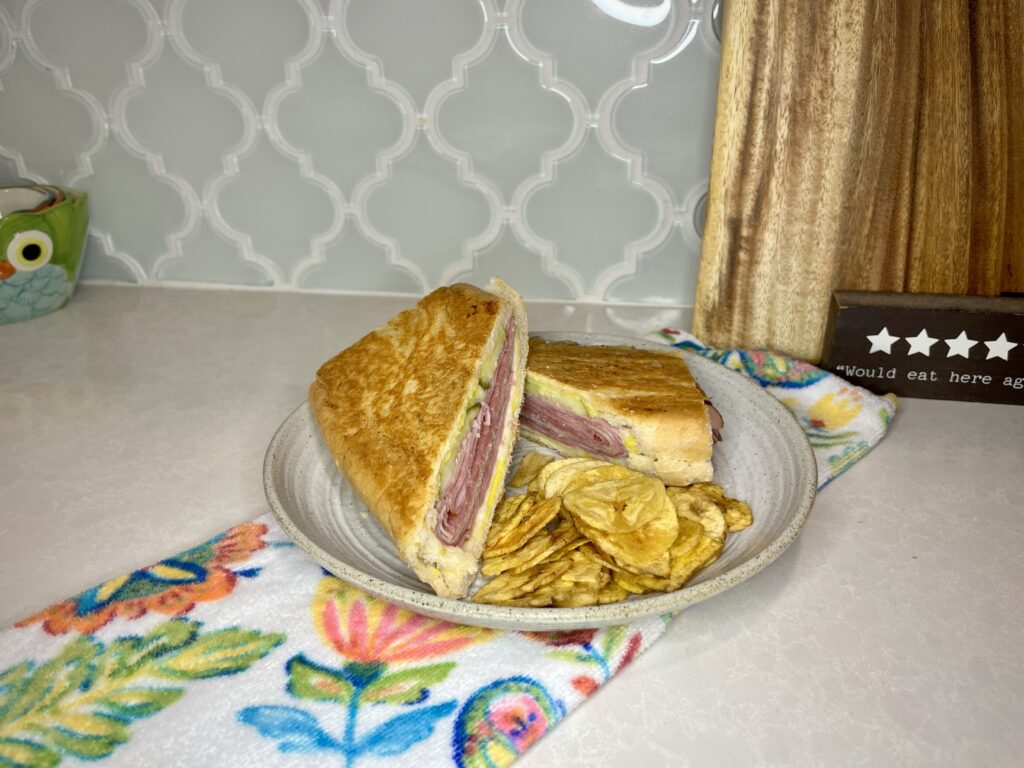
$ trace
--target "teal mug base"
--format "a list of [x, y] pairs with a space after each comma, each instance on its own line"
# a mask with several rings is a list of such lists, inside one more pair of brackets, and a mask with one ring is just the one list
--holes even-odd
[[43, 316], [64, 307], [72, 296], [75, 284], [68, 280], [63, 270], [55, 267], [51, 270], [45, 268], [32, 273], [20, 273], [0, 282], [0, 324], [16, 322]]

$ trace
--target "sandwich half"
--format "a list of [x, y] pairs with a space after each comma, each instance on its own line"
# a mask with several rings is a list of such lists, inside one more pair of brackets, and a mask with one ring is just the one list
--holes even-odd
[[309, 401], [323, 437], [342, 473], [395, 543], [400, 558], [440, 596], [465, 598], [475, 577], [494, 508], [502, 496], [504, 479], [517, 433], [518, 416], [522, 403], [528, 341], [526, 310], [518, 293], [496, 278], [484, 289], [462, 283], [438, 289], [321, 366], [309, 390]]
[[519, 419], [522, 436], [548, 446], [566, 456], [588, 456], [611, 461], [657, 477], [671, 485], [685, 485], [712, 480], [712, 450], [723, 421], [692, 376], [681, 351], [669, 347], [656, 351], [625, 346], [592, 346], [566, 342], [548, 342], [535, 337], [530, 339], [524, 405]]

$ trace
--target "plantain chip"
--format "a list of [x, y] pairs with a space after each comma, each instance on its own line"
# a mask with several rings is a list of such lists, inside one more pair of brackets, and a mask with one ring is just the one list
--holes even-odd
[[733, 533], [743, 530], [753, 524], [753, 517], [749, 505], [739, 500], [726, 496], [722, 487], [713, 483], [700, 483], [689, 486], [684, 490], [698, 494], [715, 503], [722, 511], [725, 518], [728, 532]]
[[[623, 533], [633, 531], [655, 520], [676, 521], [675, 509], [668, 499], [664, 486], [656, 478], [635, 474], [633, 477], [598, 481], [565, 493], [563, 499], [565, 506], [576, 519], [592, 527], [610, 533]], [[671, 543], [675, 536], [675, 525], [672, 534], [667, 543]]]
[[699, 509], [699, 519], [704, 528], [707, 535], [715, 540], [724, 542], [727, 531], [727, 524], [721, 507], [715, 504], [707, 503]]
[[528, 542], [538, 532], [550, 523], [559, 514], [563, 500], [559, 497], [537, 500], [528, 507], [525, 513], [517, 515], [516, 525], [507, 525], [489, 545], [485, 545], [485, 555], [496, 556], [503, 555], [518, 549]]
[[495, 510], [485, 543], [485, 549], [493, 547], [496, 541], [506, 536], [521, 523], [529, 509], [535, 502], [536, 498], [534, 494], [527, 493], [518, 495], [505, 497]]
[[611, 580], [611, 573], [600, 565], [579, 554], [579, 549], [570, 554], [568, 559], [572, 564], [569, 570], [554, 581], [539, 589], [537, 593], [550, 594], [554, 606], [561, 607], [577, 607], [597, 604], [601, 591]]
[[494, 554], [490, 551], [485, 550], [480, 569], [481, 574], [486, 577], [494, 577], [504, 572], [519, 568], [525, 564], [529, 567], [544, 559], [559, 547], [550, 533], [543, 531], [519, 548], [507, 553]]
[[646, 575], [629, 573], [625, 571], [618, 571], [613, 573], [613, 581], [616, 586], [628, 594], [634, 594], [639, 595], [654, 591], [658, 591], [668, 584], [667, 579]]
[[695, 492], [688, 488], [671, 487], [666, 489], [667, 494], [674, 505], [677, 515], [699, 522], [703, 525], [707, 535], [718, 540], [724, 540], [727, 531], [727, 527], [724, 515], [719, 505], [700, 492]]
[[672, 584], [670, 591], [680, 588], [687, 581], [698, 571], [714, 562], [721, 552], [724, 544], [723, 540], [715, 540], [705, 535], [701, 538], [697, 547], [673, 558], [669, 578]]
[[688, 554], [699, 546], [702, 538], [706, 535], [704, 527], [700, 522], [683, 517], [679, 517], [679, 532], [676, 539], [669, 549], [670, 557], [674, 559]]
[[587, 543], [578, 550], [581, 556], [585, 557], [611, 571], [623, 569], [613, 558], [606, 554], [587, 539]]
[[713, 501], [720, 501], [725, 498], [724, 489], [720, 486], [714, 483], [708, 482], [697, 483], [687, 486], [687, 490], [703, 495]]
[[611, 570], [626, 570], [638, 573], [667, 576], [670, 568], [670, 559], [667, 550], [651, 547], [644, 531], [638, 531], [627, 533], [611, 534], [577, 523], [579, 530], [593, 544], [612, 560]]
[[485, 576], [495, 576], [505, 571], [522, 572], [544, 561], [557, 560], [568, 554], [574, 546], [580, 546], [586, 541], [578, 532], [569, 520], [565, 523], [552, 529], [544, 528], [522, 546], [511, 552], [494, 555], [485, 551], [480, 572]]
[[576, 582], [559, 579], [557, 583], [561, 588], [555, 592], [553, 604], [557, 607], [578, 607], [595, 605], [600, 602], [602, 592], [607, 583], [611, 582], [611, 576], [607, 571], [603, 571], [603, 576], [601, 585]]
[[548, 478], [552, 473], [564, 467], [583, 462], [592, 461], [583, 457], [572, 457], [570, 458], [558, 459], [547, 463], [540, 469], [538, 473], [529, 483], [528, 490], [535, 493], [541, 493]]
[[541, 587], [554, 581], [571, 568], [571, 562], [565, 560], [557, 562], [547, 562], [538, 564], [520, 573], [504, 572], [482, 586], [472, 597], [472, 601], [495, 604], [512, 604], [510, 601], [530, 595]]
[[584, 585], [598, 589], [606, 584], [610, 579], [610, 572], [601, 564], [587, 557], [577, 549], [568, 554], [568, 558], [572, 564], [570, 569], [560, 579], [564, 581], [570, 581], [580, 585]]
[[585, 468], [563, 488], [563, 494], [589, 486], [601, 481], [612, 480], [643, 479], [647, 476], [618, 465], [605, 462], [598, 462], [598, 464]]
[[562, 498], [566, 509], [572, 514], [581, 533], [620, 565], [637, 569], [642, 572], [667, 575], [669, 567], [668, 549], [678, 534], [678, 519], [672, 503], [665, 492], [664, 486], [657, 479], [639, 476], [618, 480], [604, 480], [568, 493]]
[[523, 457], [516, 469], [509, 483], [510, 486], [516, 488], [525, 486], [533, 480], [544, 466], [552, 461], [554, 457], [550, 455], [537, 451], [531, 451]]
[[723, 540], [713, 538], [707, 535], [701, 523], [682, 516], [679, 521], [681, 531], [669, 550], [670, 566], [667, 572], [659, 574], [641, 573], [633, 569], [620, 568], [612, 575], [618, 585], [633, 594], [641, 594], [652, 591], [673, 591], [680, 588], [696, 572], [715, 560], [723, 547]]
[[557, 597], [553, 600], [553, 605], [557, 607], [569, 608], [576, 607], [585, 607], [597, 604], [599, 600], [599, 592], [593, 592], [573, 590], [568, 590], [565, 594]]
[[500, 604], [505, 606], [520, 607], [546, 607], [552, 605], [552, 598], [550, 594], [545, 593], [538, 591], [499, 601], [495, 601], [495, 604]]
[[550, 553], [545, 559], [545, 561], [553, 561], [563, 559], [570, 556], [574, 551], [590, 542], [583, 536], [569, 518], [564, 517], [570, 527], [571, 533], [567, 532], [563, 539], [565, 542], [560, 548]]
[[510, 482], [510, 487], [528, 487], [526, 494], [505, 498], [496, 510], [483, 553], [481, 574], [492, 578], [471, 598], [476, 602], [529, 607], [578, 607], [618, 602], [636, 594], [677, 590], [722, 553], [727, 535], [749, 526], [753, 519], [748, 505], [729, 497], [715, 483], [700, 483], [685, 487], [665, 487], [660, 480], [609, 462], [583, 457], [556, 459], [535, 450], [523, 457]]
[[598, 604], [607, 604], [621, 601], [627, 599], [631, 594], [612, 579], [610, 579], [608, 584], [603, 587], [598, 594]]
[[743, 530], [753, 524], [753, 516], [749, 505], [742, 501], [731, 498], [724, 498], [720, 504], [723, 508], [723, 512], [729, 533], [734, 533]]
[[566, 487], [578, 476], [583, 472], [599, 467], [607, 466], [606, 462], [594, 459], [585, 459], [583, 460], [562, 466], [550, 473], [544, 482], [543, 493], [545, 497], [559, 496], [563, 494]]

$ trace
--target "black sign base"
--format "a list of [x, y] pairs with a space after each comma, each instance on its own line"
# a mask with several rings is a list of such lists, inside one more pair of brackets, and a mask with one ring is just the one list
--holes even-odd
[[834, 294], [825, 337], [821, 366], [856, 384], [876, 392], [910, 397], [1017, 404], [1024, 405], [1024, 299], [1018, 298], [840, 291]]

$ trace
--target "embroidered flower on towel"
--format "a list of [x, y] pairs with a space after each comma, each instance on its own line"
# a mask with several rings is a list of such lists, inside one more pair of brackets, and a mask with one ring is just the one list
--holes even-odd
[[232, 570], [228, 566], [246, 561], [252, 553], [266, 546], [263, 537], [267, 531], [267, 525], [249, 522], [231, 529], [203, 544], [155, 564], [112, 579], [69, 599], [51, 606], [15, 625], [21, 628], [41, 621], [45, 631], [52, 635], [61, 635], [73, 630], [86, 635], [91, 634], [117, 617], [130, 620], [137, 619], [152, 611], [171, 616], [181, 616], [192, 610], [196, 603], [217, 600], [231, 594], [239, 576], [250, 577], [259, 573], [258, 569]]
[[552, 697], [549, 691], [538, 681], [525, 676], [515, 676], [494, 681], [482, 687], [467, 700], [457, 718], [452, 737], [453, 758], [458, 768], [505, 768], [550, 730], [566, 713], [565, 705]]
[[863, 398], [859, 391], [851, 387], [842, 387], [835, 391], [826, 393], [821, 397], [808, 409], [807, 414], [811, 426], [817, 429], [838, 430], [850, 423], [860, 413], [862, 408]]
[[337, 717], [322, 721], [313, 711], [291, 705], [269, 704], [246, 707], [238, 712], [238, 721], [254, 728], [265, 738], [276, 740], [281, 753], [335, 753], [344, 756], [346, 766], [353, 766], [364, 757], [398, 756], [432, 735], [440, 721], [453, 713], [458, 705], [454, 699], [431, 704], [434, 687], [444, 682], [457, 665], [454, 660], [416, 666], [421, 661], [451, 655], [471, 644], [496, 637], [495, 631], [430, 619], [371, 596], [332, 576], [321, 580], [311, 604], [312, 622], [323, 643], [346, 659], [339, 667], [301, 652], [285, 664], [286, 692], [294, 699], [336, 706]]
[[626, 626], [619, 625], [600, 630], [590, 629], [542, 632], [522, 632], [523, 636], [556, 648], [546, 656], [574, 665], [580, 665], [588, 672], [575, 675], [571, 681], [572, 686], [585, 697], [595, 692], [600, 686], [632, 661], [639, 652], [643, 634], [639, 632], [629, 633]]
[[[239, 627], [206, 630], [202, 622], [177, 618], [160, 623], [142, 635], [121, 635], [105, 643], [90, 636], [73, 636], [55, 653], [25, 660], [0, 670], [0, 766], [57, 766], [65, 756], [93, 762], [108, 757], [133, 737], [133, 723], [161, 712], [186, 696], [193, 683], [243, 673], [284, 641], [286, 635]], [[137, 759], [125, 759], [123, 764], [139, 764]]]
[[326, 578], [321, 582], [313, 601], [314, 624], [324, 643], [334, 648], [339, 654], [352, 661], [382, 663], [416, 661], [447, 655], [473, 643], [488, 639], [495, 633], [491, 630], [455, 624], [430, 618], [402, 609], [391, 603], [374, 598], [336, 578]]

